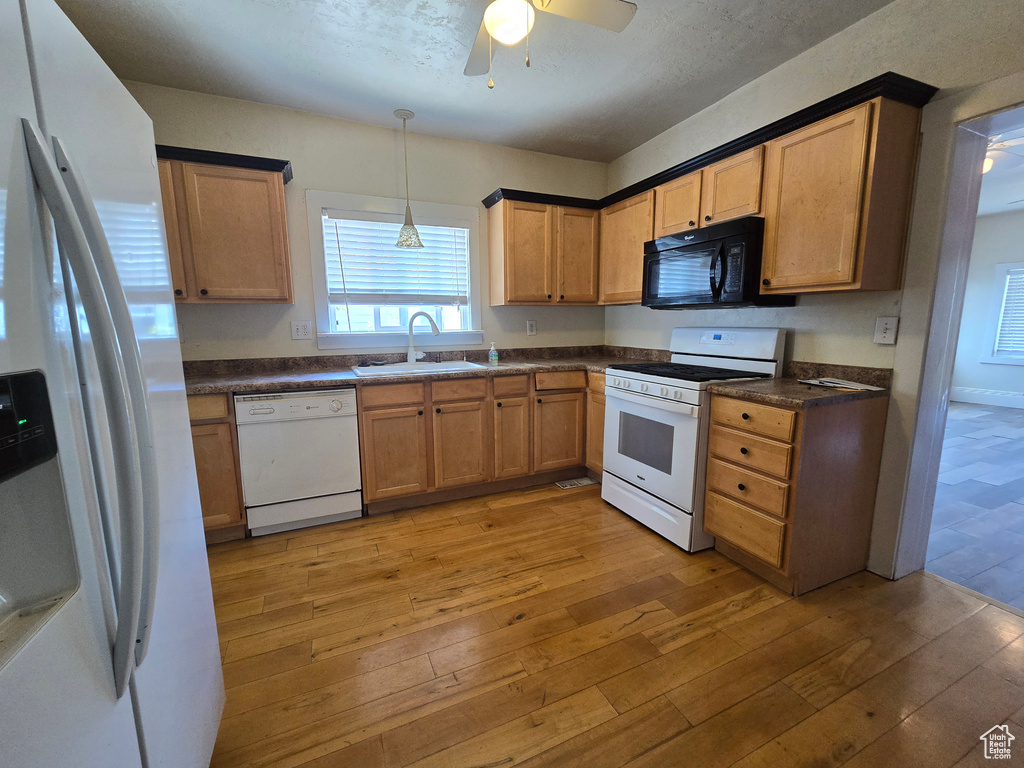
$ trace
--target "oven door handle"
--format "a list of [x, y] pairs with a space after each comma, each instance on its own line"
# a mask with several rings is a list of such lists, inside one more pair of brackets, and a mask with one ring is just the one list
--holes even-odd
[[606, 400], [610, 398], [617, 399], [623, 402], [641, 405], [693, 418], [698, 418], [700, 410], [698, 406], [657, 397], [629, 392], [617, 389], [606, 387]]

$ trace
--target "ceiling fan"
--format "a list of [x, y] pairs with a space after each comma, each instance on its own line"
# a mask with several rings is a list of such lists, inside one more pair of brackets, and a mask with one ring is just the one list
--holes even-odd
[[[493, 55], [493, 41], [508, 46], [515, 45], [528, 36], [536, 17], [536, 11], [549, 13], [618, 32], [622, 31], [631, 21], [637, 9], [635, 4], [626, 0], [493, 0], [487, 7], [464, 71], [467, 76], [488, 75]], [[525, 62], [529, 66], [529, 50]], [[493, 87], [493, 82], [488, 82], [489, 87]]]
[[989, 138], [987, 151], [983, 167], [983, 173], [989, 172], [997, 162], [1002, 169], [1010, 169], [1024, 165], [1024, 136], [1016, 136], [1012, 134], [1019, 134], [1023, 131], [1014, 131], [1010, 133], [993, 135]]

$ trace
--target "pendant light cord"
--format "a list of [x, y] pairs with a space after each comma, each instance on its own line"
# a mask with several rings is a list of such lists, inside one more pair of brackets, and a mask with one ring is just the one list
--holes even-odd
[[407, 204], [407, 208], [410, 204], [409, 185], [408, 158], [407, 143], [407, 130], [406, 132], [407, 118], [403, 118], [403, 142], [405, 166], [405, 180]]

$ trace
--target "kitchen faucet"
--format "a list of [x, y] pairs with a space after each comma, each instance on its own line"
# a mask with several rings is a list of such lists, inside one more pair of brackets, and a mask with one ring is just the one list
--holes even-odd
[[432, 330], [432, 334], [436, 336], [440, 334], [440, 330], [432, 316], [423, 311], [418, 311], [410, 316], [409, 321], [408, 333], [409, 339], [407, 357], [407, 363], [414, 363], [425, 356], [425, 353], [416, 351], [414, 347], [413, 332], [413, 325], [417, 317], [425, 317], [429, 322]]

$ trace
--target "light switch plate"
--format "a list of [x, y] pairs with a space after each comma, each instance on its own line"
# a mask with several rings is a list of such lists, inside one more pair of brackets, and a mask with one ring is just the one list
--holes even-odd
[[310, 340], [313, 338], [311, 321], [292, 321], [291, 326], [291, 336], [293, 340]]
[[536, 321], [534, 320], [526, 320], [526, 328], [527, 326], [526, 335], [528, 336], [534, 336], [537, 334]]
[[877, 317], [874, 336], [874, 343], [881, 345], [895, 345], [896, 343], [899, 321], [899, 317]]

